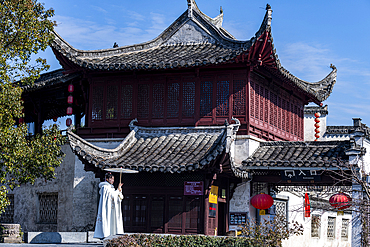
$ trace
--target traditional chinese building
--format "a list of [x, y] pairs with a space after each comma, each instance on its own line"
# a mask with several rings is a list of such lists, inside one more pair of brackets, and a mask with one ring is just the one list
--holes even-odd
[[[188, 0], [188, 9], [154, 40], [139, 44], [92, 51], [77, 50], [56, 33], [52, 48], [63, 69], [43, 75], [32, 87], [25, 88], [24, 94], [26, 114], [25, 122], [34, 122], [36, 132], [40, 132], [42, 124], [46, 120], [74, 114], [75, 120], [75, 132], [68, 131], [70, 150], [59, 172], [61, 176], [73, 177], [73, 181], [65, 182], [66, 188], [53, 187], [57, 208], [70, 208], [43, 225], [33, 223], [39, 221], [36, 217], [28, 221], [26, 231], [37, 231], [51, 229], [56, 231], [93, 230], [97, 206], [97, 183], [102, 179], [107, 168], [123, 168], [139, 172], [135, 174], [123, 174], [125, 200], [123, 201], [124, 227], [126, 232], [151, 232], [160, 233], [224, 235], [247, 217], [256, 216], [248, 201], [251, 195], [261, 192], [269, 193], [273, 187], [294, 183], [298, 185], [307, 184], [306, 175], [312, 183], [325, 185], [331, 182], [327, 175], [320, 176], [315, 172], [321, 167], [331, 167], [338, 156], [348, 162], [350, 155], [345, 152], [352, 148], [350, 141], [304, 143], [304, 106], [311, 102], [319, 104], [329, 97], [336, 80], [336, 68], [331, 66], [332, 72], [321, 81], [312, 83], [297, 78], [282, 66], [275, 51], [271, 31], [272, 10], [268, 4], [261, 26], [250, 40], [244, 41], [238, 40], [222, 27], [223, 11], [215, 18], [209, 17], [199, 10], [194, 0]], [[70, 184], [74, 185], [69, 194], [64, 191]], [[40, 189], [36, 194], [47, 195]]]

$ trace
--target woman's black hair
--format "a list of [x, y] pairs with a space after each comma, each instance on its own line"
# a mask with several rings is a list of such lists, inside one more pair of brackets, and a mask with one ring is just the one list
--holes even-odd
[[105, 179], [111, 179], [109, 178], [114, 177], [111, 172], [109, 172], [105, 174]]

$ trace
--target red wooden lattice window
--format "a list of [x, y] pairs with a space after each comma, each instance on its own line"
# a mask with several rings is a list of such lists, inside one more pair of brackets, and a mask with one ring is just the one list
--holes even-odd
[[149, 85], [147, 84], [139, 84], [138, 87], [138, 93], [137, 114], [139, 118], [148, 118], [149, 114]]
[[245, 92], [245, 80], [234, 80], [233, 83], [233, 114], [234, 116], [238, 116], [245, 115], [246, 113], [245, 109], [246, 105]]
[[183, 85], [183, 98], [182, 111], [182, 115], [185, 117], [190, 117], [194, 116], [195, 112], [195, 82], [184, 82]]
[[[271, 119], [270, 123], [276, 127], [277, 127], [277, 95], [274, 93], [270, 93], [271, 97], [271, 103], [270, 101], [271, 106], [270, 119]], [[272, 114], [272, 118], [271, 116]]]
[[164, 222], [163, 213], [164, 215], [164, 197], [162, 196], [153, 196], [151, 204], [151, 214], [150, 218], [151, 222], [151, 228], [158, 229], [163, 228]]
[[134, 208], [133, 221], [133, 226], [146, 226], [146, 221], [147, 205], [146, 207], [147, 201], [146, 196], [135, 196], [134, 205], [133, 204]]
[[152, 117], [155, 118], [163, 118], [164, 116], [164, 97], [165, 91], [164, 93], [165, 88], [164, 84], [154, 84], [153, 87], [153, 94], [152, 113]]
[[186, 222], [185, 227], [189, 229], [198, 229], [200, 210], [200, 199], [199, 197], [189, 200], [189, 198], [186, 202]]
[[286, 102], [283, 98], [282, 100], [282, 120], [281, 118], [282, 124], [282, 129], [285, 131], [287, 131], [287, 115]]
[[282, 129], [282, 101], [281, 97], [278, 97], [278, 106], [277, 111], [278, 109], [278, 115], [277, 113], [278, 117], [277, 119], [278, 121], [278, 128], [281, 129]]
[[132, 118], [133, 96], [133, 89], [132, 85], [128, 84], [130, 85], [122, 85], [121, 90], [121, 118], [129, 119]]
[[108, 86], [107, 87], [107, 95], [106, 114], [106, 119], [117, 119], [118, 103], [118, 86], [116, 85], [110, 85]]
[[216, 105], [217, 103], [216, 111], [216, 115], [219, 116], [228, 116], [229, 112], [229, 81], [219, 81], [217, 82], [217, 86]]
[[95, 86], [93, 87], [92, 102], [92, 120], [102, 120], [103, 116], [103, 112], [104, 96], [104, 87], [102, 86]]
[[269, 111], [271, 111], [270, 106], [270, 96], [269, 91], [266, 87], [264, 90], [265, 93], [264, 94], [265, 97], [264, 98], [265, 103], [264, 106], [264, 111], [265, 115], [264, 120], [266, 123], [269, 123]]
[[[259, 118], [262, 121], [264, 121], [264, 112], [265, 101], [267, 101], [267, 99], [265, 99], [265, 93], [264, 93], [265, 91], [263, 87], [261, 85], [259, 88], [259, 106], [260, 104], [259, 111], [260, 111]], [[267, 109], [265, 109], [265, 110], [267, 113]]]
[[167, 117], [174, 118], [178, 117], [179, 115], [179, 101], [180, 91], [180, 87], [179, 83], [170, 83], [172, 84], [168, 84], [167, 91], [168, 92], [167, 99]]
[[200, 115], [203, 116], [211, 116], [212, 114], [212, 102], [213, 96], [212, 98], [213, 87], [213, 83], [210, 81], [202, 81], [200, 87], [201, 85], [200, 100]]
[[260, 88], [259, 84], [255, 83], [254, 86], [255, 84], [255, 94], [254, 98], [255, 106], [255, 118], [257, 119], [261, 118], [259, 117], [260, 115], [260, 100], [259, 102], [260, 94]]
[[182, 218], [183, 206], [183, 202], [182, 197], [170, 197], [169, 200], [169, 204], [168, 208], [169, 214], [168, 227], [171, 228], [176, 228], [181, 229], [182, 227]]
[[258, 102], [255, 99], [255, 93], [256, 95], [255, 88], [255, 84], [252, 82], [250, 82], [250, 113], [251, 117], [255, 117], [256, 116], [255, 113], [255, 102]]

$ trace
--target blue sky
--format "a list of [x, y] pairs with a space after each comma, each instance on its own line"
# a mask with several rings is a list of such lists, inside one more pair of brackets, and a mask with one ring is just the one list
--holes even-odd
[[[370, 50], [368, 45], [370, 38], [370, 18], [367, 13], [370, 8], [370, 0], [342, 1], [329, 1], [313, 0], [309, 1], [277, 0], [264, 1], [256, 0], [252, 1], [220, 0], [196, 0], [197, 4], [201, 11], [211, 17], [218, 16], [221, 5], [224, 11], [224, 28], [240, 40], [247, 40], [254, 36], [260, 25], [264, 16], [266, 3], [270, 4], [273, 10], [272, 33], [276, 50], [282, 65], [297, 77], [307, 81], [314, 82], [322, 79], [331, 71], [330, 64], [334, 64], [338, 70], [337, 82], [330, 97], [322, 103], [329, 105], [328, 125], [352, 125], [352, 117], [359, 117], [370, 126]], [[130, 1], [124, 0], [97, 1], [93, 0], [41, 0], [47, 8], [52, 8], [56, 11], [54, 19], [57, 23], [56, 31], [69, 43], [77, 49], [86, 50], [104, 49], [112, 47], [114, 42], [121, 46], [149, 41], [157, 36], [187, 9], [187, 0]], [[52, 69], [61, 68], [50, 49], [39, 55], [46, 58]]]

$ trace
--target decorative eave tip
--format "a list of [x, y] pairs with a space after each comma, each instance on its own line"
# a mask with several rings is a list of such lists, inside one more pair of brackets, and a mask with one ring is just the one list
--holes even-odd
[[268, 27], [271, 27], [272, 13], [271, 5], [267, 4], [266, 5], [266, 17], [265, 17], [267, 21], [267, 23], [266, 23]]

